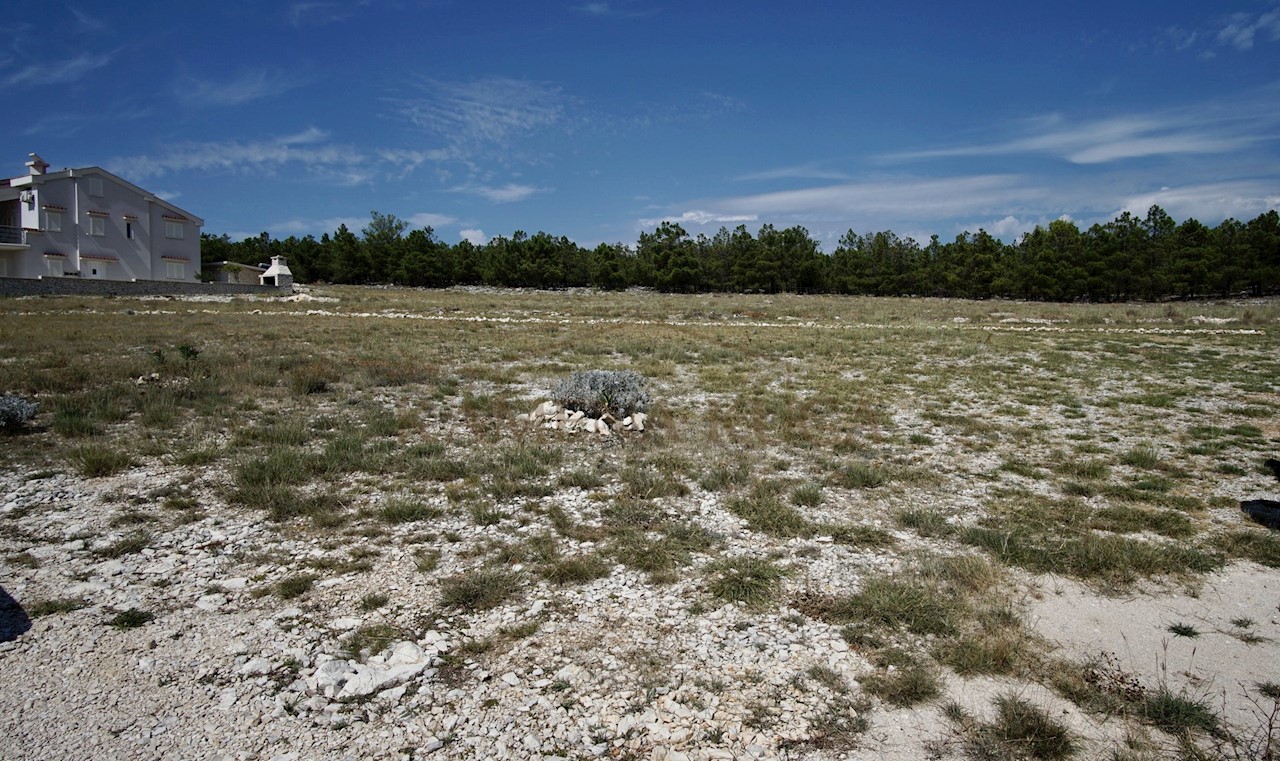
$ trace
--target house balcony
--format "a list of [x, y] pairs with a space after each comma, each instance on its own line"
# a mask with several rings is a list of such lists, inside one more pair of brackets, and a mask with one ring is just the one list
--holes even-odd
[[25, 249], [29, 247], [26, 232], [22, 227], [6, 226], [0, 225], [0, 250], [12, 251]]

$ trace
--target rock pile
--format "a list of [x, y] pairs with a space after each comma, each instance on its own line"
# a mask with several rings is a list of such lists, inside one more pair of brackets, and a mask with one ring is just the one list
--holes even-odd
[[525, 417], [530, 423], [540, 423], [545, 430], [562, 430], [570, 432], [583, 431], [607, 436], [613, 433], [634, 432], [644, 432], [647, 415], [641, 411], [619, 419], [607, 412], [598, 418], [588, 417], [585, 412], [578, 410], [570, 410], [550, 401], [545, 401]]

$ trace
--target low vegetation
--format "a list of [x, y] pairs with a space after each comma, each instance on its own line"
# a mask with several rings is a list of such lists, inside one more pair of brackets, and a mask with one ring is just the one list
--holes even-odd
[[[436, 630], [468, 633], [440, 674], [461, 684], [557, 631], [584, 605], [625, 605], [624, 586], [677, 599], [669, 620], [646, 636], [659, 641], [706, 614], [752, 633], [781, 627], [797, 643], [821, 630], [856, 652], [857, 672], [836, 672], [801, 648], [789, 690], [815, 690], [829, 710], [808, 717], [810, 738], [788, 747], [847, 751], [866, 731], [870, 712], [917, 705], [949, 715], [961, 752], [973, 758], [1066, 758], [1082, 747], [1053, 712], [1011, 693], [977, 717], [952, 708], [946, 686], [958, 678], [990, 677], [1049, 687], [1105, 722], [1120, 716], [1152, 731], [1225, 739], [1229, 730], [1211, 706], [1174, 691], [1120, 690], [1034, 637], [1025, 605], [1041, 574], [1078, 580], [1107, 593], [1194, 587], [1199, 578], [1241, 558], [1280, 568], [1280, 539], [1241, 517], [1235, 496], [1275, 489], [1260, 463], [1280, 447], [1278, 303], [1086, 305], [770, 296], [438, 291], [329, 287], [331, 316], [306, 315], [311, 304], [272, 303], [270, 322], [255, 302], [168, 304], [162, 317], [133, 302], [85, 298], [0, 302], [0, 392], [38, 405], [0, 449], [0, 465], [24, 478], [85, 482], [105, 495], [102, 515], [59, 541], [91, 568], [150, 566], [182, 537], [234, 519], [258, 522], [297, 552], [209, 546], [239, 568], [257, 605], [327, 610], [363, 621], [333, 641], [353, 658], [368, 658], [390, 642]], [[544, 429], [517, 418], [549, 398], [592, 414], [648, 411], [645, 433], [603, 434]], [[45, 560], [22, 516], [58, 508], [44, 504], [3, 507], [0, 555], [9, 574], [38, 574]], [[110, 611], [51, 590], [27, 611], [50, 625], [86, 617], [122, 628], [148, 625], [150, 612]], [[618, 668], [641, 710], [680, 688], [662, 658], [627, 654]], [[1231, 635], [1233, 644], [1263, 645], [1266, 627], [1241, 616], [1229, 625], [1161, 621], [1171, 639]], [[741, 687], [760, 697], [750, 719], [767, 730], [781, 695], [735, 671], [712, 695]], [[572, 687], [555, 693], [574, 712]]]

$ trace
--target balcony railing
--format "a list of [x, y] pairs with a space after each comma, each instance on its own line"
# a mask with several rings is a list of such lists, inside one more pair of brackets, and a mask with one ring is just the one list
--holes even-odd
[[26, 245], [26, 238], [25, 231], [22, 227], [4, 226], [0, 226], [0, 244], [19, 245]]

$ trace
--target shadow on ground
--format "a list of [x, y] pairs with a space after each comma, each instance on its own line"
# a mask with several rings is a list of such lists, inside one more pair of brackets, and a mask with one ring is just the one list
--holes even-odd
[[22, 607], [4, 588], [0, 586], [0, 642], [11, 642], [31, 628], [31, 621], [27, 613]]

